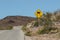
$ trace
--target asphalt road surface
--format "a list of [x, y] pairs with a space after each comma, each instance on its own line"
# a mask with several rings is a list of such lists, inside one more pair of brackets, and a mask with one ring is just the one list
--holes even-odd
[[0, 40], [24, 40], [24, 35], [23, 31], [22, 31], [20, 26], [15, 27], [17, 26], [15, 26], [12, 30], [0, 30]]

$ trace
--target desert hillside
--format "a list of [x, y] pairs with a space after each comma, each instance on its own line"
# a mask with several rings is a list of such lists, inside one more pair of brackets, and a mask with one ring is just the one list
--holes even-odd
[[[46, 14], [43, 14], [43, 16], [39, 19], [39, 22], [38, 21], [34, 21], [26, 25], [26, 26], [24, 26], [22, 28], [23, 31], [24, 31], [26, 36], [29, 36], [28, 38], [30, 38], [31, 40], [60, 40], [60, 11], [56, 11], [56, 12], [50, 13], [50, 12], [46, 12]], [[39, 23], [39, 24], [38, 24]]]
[[27, 23], [31, 23], [30, 22], [35, 20], [35, 18], [33, 17], [21, 16], [8, 16], [0, 20], [0, 28], [3, 28], [4, 29], [11, 26], [15, 26], [26, 25]]

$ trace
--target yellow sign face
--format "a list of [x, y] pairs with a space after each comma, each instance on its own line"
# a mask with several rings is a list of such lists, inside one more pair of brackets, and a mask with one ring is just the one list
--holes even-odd
[[39, 9], [35, 12], [35, 16], [38, 18], [41, 18], [43, 14], [41, 10]]

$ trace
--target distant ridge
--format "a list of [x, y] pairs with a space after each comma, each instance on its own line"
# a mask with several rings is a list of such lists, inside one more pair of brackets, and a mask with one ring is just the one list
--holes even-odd
[[34, 17], [22, 16], [8, 16], [0, 20], [0, 26], [5, 27], [10, 26], [14, 26], [25, 25], [30, 22], [35, 20], [35, 18]]

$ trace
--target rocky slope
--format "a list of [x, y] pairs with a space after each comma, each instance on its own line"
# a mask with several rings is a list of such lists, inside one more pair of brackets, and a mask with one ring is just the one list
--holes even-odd
[[0, 20], [0, 29], [1, 27], [5, 28], [9, 26], [13, 26], [26, 25], [28, 23], [29, 23], [34, 20], [36, 19], [32, 17], [22, 16], [8, 16]]

